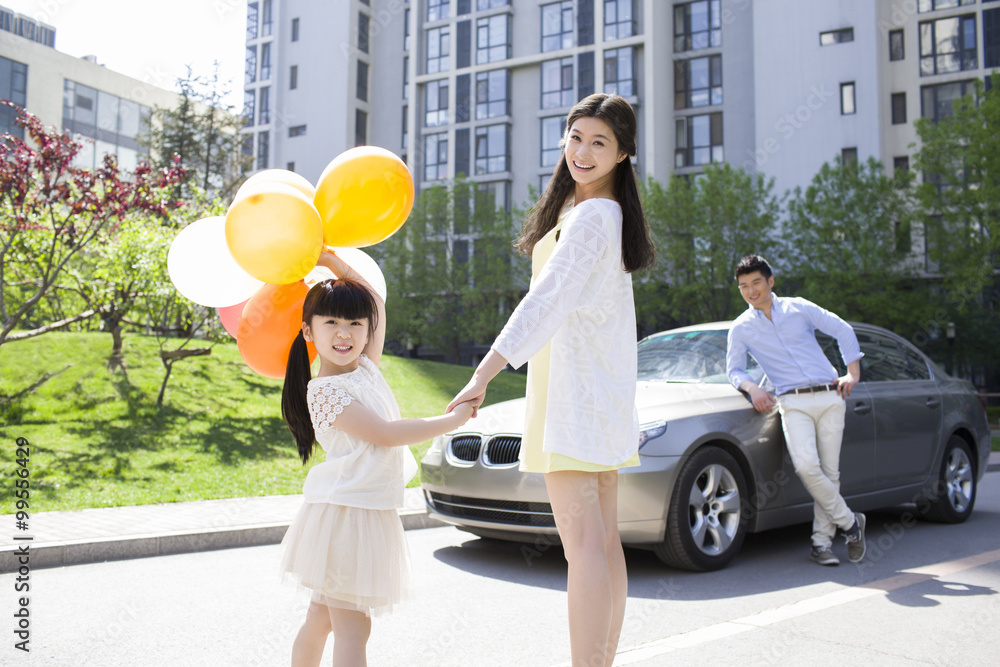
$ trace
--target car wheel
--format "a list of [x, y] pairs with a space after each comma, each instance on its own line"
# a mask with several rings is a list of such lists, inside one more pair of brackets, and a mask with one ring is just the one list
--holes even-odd
[[976, 498], [977, 486], [972, 452], [967, 442], [957, 435], [952, 435], [947, 444], [937, 479], [931, 487], [927, 489], [917, 503], [918, 512], [926, 519], [946, 523], [956, 523], [963, 522], [971, 515]]
[[668, 508], [665, 541], [654, 548], [655, 553], [665, 564], [682, 569], [701, 571], [717, 570], [728, 564], [740, 550], [746, 531], [747, 518], [743, 505], [747, 498], [747, 487], [742, 471], [733, 456], [718, 447], [707, 447], [698, 451], [688, 459], [677, 479]]

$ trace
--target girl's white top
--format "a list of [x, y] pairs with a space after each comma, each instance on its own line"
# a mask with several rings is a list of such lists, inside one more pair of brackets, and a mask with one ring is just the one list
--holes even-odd
[[615, 466], [629, 459], [638, 450], [638, 420], [635, 404], [637, 372], [637, 334], [631, 275], [624, 270], [621, 251], [622, 215], [618, 202], [606, 199], [587, 199], [574, 207], [565, 221], [552, 254], [492, 347], [516, 369], [525, 363], [551, 339], [551, 355], [543, 450], [598, 464]]
[[336, 419], [350, 403], [358, 401], [387, 421], [400, 420], [400, 412], [395, 399], [378, 367], [363, 353], [357, 369], [348, 373], [314, 378], [308, 384], [308, 405], [317, 441], [326, 453], [326, 461], [313, 467], [308, 474], [303, 487], [304, 500], [308, 503], [327, 503], [371, 509], [393, 509], [403, 507], [403, 488], [416, 472], [416, 462], [408, 446], [390, 447], [379, 446], [343, 432], [336, 425]]

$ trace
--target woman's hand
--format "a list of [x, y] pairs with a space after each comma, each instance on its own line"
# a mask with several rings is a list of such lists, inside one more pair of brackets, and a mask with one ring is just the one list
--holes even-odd
[[465, 388], [459, 392], [447, 407], [445, 413], [450, 413], [457, 406], [464, 403], [468, 403], [472, 408], [472, 418], [476, 417], [478, 413], [478, 409], [482, 404], [485, 398], [488, 381], [478, 375], [474, 375]]

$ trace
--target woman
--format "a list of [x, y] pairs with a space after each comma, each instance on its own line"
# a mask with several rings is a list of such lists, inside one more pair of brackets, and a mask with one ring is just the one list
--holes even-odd
[[526, 221], [517, 249], [532, 256], [532, 285], [466, 387], [455, 397], [448, 409], [465, 401], [481, 406], [489, 381], [508, 364], [516, 369], [529, 360], [526, 423], [521, 452], [521, 471], [544, 473], [547, 490], [568, 564], [568, 596], [572, 665], [613, 664], [622, 625], [627, 591], [625, 563], [617, 523], [617, 469], [638, 464], [638, 422], [634, 404], [637, 372], [636, 325], [630, 272], [650, 268], [656, 256], [643, 213], [630, 157], [636, 154], [636, 120], [631, 106], [620, 95], [594, 94], [579, 102], [568, 115], [561, 147], [565, 150], [542, 197]]

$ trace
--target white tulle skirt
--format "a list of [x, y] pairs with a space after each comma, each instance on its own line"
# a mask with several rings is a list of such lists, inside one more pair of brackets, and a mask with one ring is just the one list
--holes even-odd
[[280, 568], [285, 581], [293, 582], [312, 591], [312, 600], [331, 607], [359, 610], [370, 616], [378, 616], [390, 612], [395, 604], [409, 598], [411, 591], [410, 559], [401, 522], [397, 510], [376, 510], [322, 503], [304, 503], [283, 538], [283, 554]]

